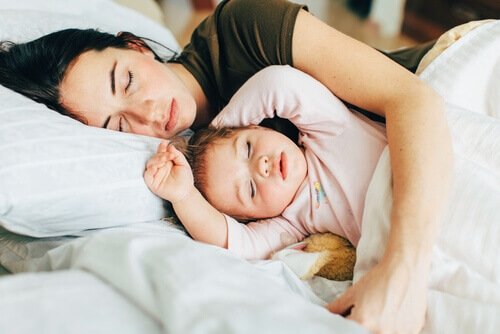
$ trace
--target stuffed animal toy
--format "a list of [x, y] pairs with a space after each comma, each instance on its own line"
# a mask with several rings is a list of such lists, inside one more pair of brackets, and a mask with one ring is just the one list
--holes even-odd
[[275, 253], [271, 258], [280, 260], [284, 262], [302, 279], [306, 280], [312, 278], [314, 275], [323, 277], [332, 280], [341, 281], [352, 280], [354, 266], [356, 259], [356, 250], [349, 241], [342, 237], [331, 233], [320, 233], [311, 235], [301, 242], [289, 246]]

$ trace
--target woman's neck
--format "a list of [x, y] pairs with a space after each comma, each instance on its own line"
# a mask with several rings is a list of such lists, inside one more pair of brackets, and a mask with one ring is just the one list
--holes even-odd
[[212, 119], [211, 112], [211, 107], [207, 98], [203, 91], [201, 86], [196, 79], [182, 64], [176, 63], [167, 63], [166, 66], [168, 66], [180, 79], [194, 98], [197, 107], [196, 116], [194, 121], [192, 125], [193, 128], [198, 128], [206, 126], [210, 123]]

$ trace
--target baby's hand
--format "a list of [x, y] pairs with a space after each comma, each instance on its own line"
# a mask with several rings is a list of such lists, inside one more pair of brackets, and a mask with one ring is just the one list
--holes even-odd
[[156, 154], [148, 161], [144, 175], [145, 182], [151, 191], [162, 198], [174, 203], [187, 197], [194, 186], [192, 171], [184, 155], [168, 142], [164, 141], [159, 146]]

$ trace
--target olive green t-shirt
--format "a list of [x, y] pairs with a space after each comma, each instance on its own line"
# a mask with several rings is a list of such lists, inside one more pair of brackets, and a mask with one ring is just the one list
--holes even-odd
[[[220, 3], [212, 14], [201, 23], [194, 32], [189, 43], [184, 49], [180, 56], [172, 61], [183, 64], [186, 69], [191, 72], [200, 84], [208, 99], [214, 113], [218, 113], [247, 79], [260, 70], [269, 65], [292, 65], [292, 35], [297, 15], [301, 8], [308, 9], [304, 6], [282, 0], [225, 0]], [[428, 46], [399, 52], [392, 54], [383, 53], [414, 72], [420, 60], [432, 44]]]

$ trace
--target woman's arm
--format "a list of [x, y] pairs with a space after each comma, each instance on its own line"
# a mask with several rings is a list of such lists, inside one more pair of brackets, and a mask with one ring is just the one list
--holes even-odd
[[302, 10], [297, 17], [293, 38], [293, 61], [295, 67], [315, 77], [342, 99], [386, 118], [388, 142], [391, 154], [391, 163], [393, 174], [393, 204], [391, 216], [391, 229], [385, 253], [380, 263], [350, 289], [338, 300], [330, 305], [329, 309], [339, 314], [350, 310], [350, 317], [375, 332], [417, 332], [423, 326], [426, 306], [426, 287], [432, 247], [443, 209], [446, 203], [451, 176], [452, 158], [451, 143], [441, 99], [433, 90], [415, 76], [373, 49], [344, 35]]

